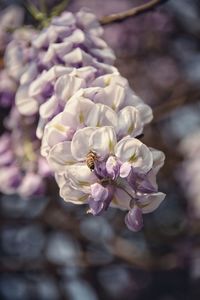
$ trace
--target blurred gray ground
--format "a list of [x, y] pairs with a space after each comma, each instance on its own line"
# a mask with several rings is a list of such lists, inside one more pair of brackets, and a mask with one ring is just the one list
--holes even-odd
[[[149, 299], [149, 295], [152, 295], [150, 299], [188, 299], [191, 291], [189, 284], [189, 266], [186, 257], [178, 257], [180, 261], [173, 257], [175, 250], [173, 246], [152, 238], [150, 233], [143, 232], [135, 234], [128, 231], [122, 224], [122, 213], [112, 210], [103, 217], [96, 217], [85, 216], [85, 207], [74, 207], [64, 203], [58, 199], [49, 200], [46, 198], [20, 199], [16, 196], [2, 196], [0, 200], [1, 212], [1, 222], [0, 237], [1, 241], [0, 252], [1, 271], [0, 278], [0, 299], [11, 300], [29, 300], [33, 299], [48, 300], [65, 299], [76, 300], [117, 299]], [[147, 265], [141, 263], [141, 260], [146, 259], [148, 250], [152, 253], [152, 263], [164, 256], [173, 266], [168, 266], [164, 263], [150, 270]], [[120, 238], [124, 243], [124, 249], [115, 254], [113, 250], [117, 245], [110, 247], [110, 242]], [[131, 262], [126, 257], [127, 242], [133, 253], [129, 253], [131, 257], [135, 256], [135, 247], [139, 252], [139, 259]], [[150, 219], [151, 230], [155, 229]], [[172, 261], [168, 258], [170, 252]], [[174, 267], [173, 259], [177, 261]], [[182, 239], [181, 243], [186, 242]]]

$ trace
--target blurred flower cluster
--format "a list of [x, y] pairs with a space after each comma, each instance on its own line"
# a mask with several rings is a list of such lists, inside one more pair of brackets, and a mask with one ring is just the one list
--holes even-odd
[[186, 194], [189, 199], [188, 203], [190, 216], [193, 218], [200, 219], [200, 200], [199, 191], [200, 169], [200, 134], [199, 130], [194, 132], [187, 136], [180, 142], [179, 149], [183, 156], [184, 160], [179, 168], [177, 172], [177, 176], [182, 187]]
[[7, 37], [4, 41], [2, 56], [2, 64], [0, 72], [0, 104], [2, 108], [6, 108], [8, 113], [3, 120], [4, 132], [0, 139], [0, 155], [1, 159], [0, 168], [2, 175], [0, 178], [0, 188], [1, 192], [8, 194], [18, 193], [20, 196], [25, 197], [41, 194], [45, 192], [45, 181], [42, 179], [50, 176], [50, 170], [45, 160], [40, 156], [40, 143], [35, 134], [35, 128], [38, 117], [32, 117], [28, 118], [21, 115], [16, 107], [15, 100], [16, 93], [19, 86], [22, 75], [28, 67], [28, 65], [35, 56], [34, 51], [31, 47], [31, 40], [36, 34], [36, 30], [28, 26], [23, 26], [23, 12], [22, 8], [10, 6], [3, 12], [2, 25], [1, 29]]
[[[140, 141], [140, 137], [143, 133], [144, 126], [153, 119], [151, 108], [138, 97], [130, 87], [127, 80], [121, 76], [118, 70], [113, 65], [116, 56], [103, 39], [103, 29], [100, 25], [96, 16], [87, 10], [81, 10], [76, 13], [64, 12], [59, 16], [53, 17], [48, 26], [41, 30], [36, 30], [31, 27], [24, 26], [13, 31], [4, 50], [4, 65], [1, 72], [2, 78], [0, 100], [1, 105], [10, 108], [9, 114], [3, 122], [7, 132], [2, 135], [0, 139], [1, 171], [4, 175], [0, 179], [0, 190], [5, 193], [17, 193], [24, 197], [40, 194], [44, 192], [46, 178], [51, 176], [50, 168], [54, 175], [60, 189], [60, 195], [64, 200], [78, 204], [88, 203], [89, 207], [88, 211], [94, 215], [99, 215], [106, 210], [110, 205], [128, 211], [125, 218], [125, 222], [130, 230], [137, 231], [143, 226], [142, 213], [149, 213], [156, 209], [166, 196], [159, 192], [155, 177], [164, 162], [164, 154], [160, 151], [148, 147]], [[18, 22], [12, 22], [17, 26]], [[13, 12], [8, 10], [8, 14]]]

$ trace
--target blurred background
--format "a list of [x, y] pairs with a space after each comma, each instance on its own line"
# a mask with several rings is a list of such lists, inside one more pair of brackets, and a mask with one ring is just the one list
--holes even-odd
[[[85, 207], [68, 204], [56, 196], [55, 188], [49, 187], [47, 196], [21, 200], [17, 195], [0, 195], [0, 300], [57, 300], [61, 299], [78, 300], [116, 300], [120, 299], [133, 300], [165, 300], [200, 299], [200, 100], [200, 2], [196, 0], [170, 0], [150, 11], [119, 23], [105, 25], [105, 39], [114, 50], [117, 56], [116, 65], [120, 71], [129, 81], [131, 86], [140, 97], [154, 109], [154, 120], [145, 130], [143, 142], [164, 152], [166, 156], [166, 161], [158, 176], [159, 190], [166, 193], [166, 199], [155, 212], [144, 216], [144, 229], [138, 233], [130, 232], [124, 224], [124, 212], [111, 208], [102, 217], [87, 216]], [[66, 2], [66, 8], [70, 11], [76, 11], [83, 7], [88, 7], [100, 17], [125, 10], [149, 1], [125, 0], [72, 0]], [[6, 1], [0, 1], [1, 10], [14, 3], [22, 6], [25, 10], [26, 24], [36, 24], [26, 8], [29, 1]], [[46, 1], [49, 10], [61, 1]], [[1, 110], [2, 118], [5, 111]]]

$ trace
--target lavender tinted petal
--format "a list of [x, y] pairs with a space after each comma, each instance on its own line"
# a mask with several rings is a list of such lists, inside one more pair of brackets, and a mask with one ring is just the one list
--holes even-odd
[[125, 222], [129, 230], [136, 232], [142, 229], [143, 225], [142, 212], [140, 208], [136, 206], [135, 206], [126, 214], [125, 218]]

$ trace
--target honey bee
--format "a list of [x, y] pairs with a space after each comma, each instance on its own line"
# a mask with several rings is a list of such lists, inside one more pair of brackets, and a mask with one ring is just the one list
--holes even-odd
[[96, 153], [90, 150], [86, 157], [86, 163], [88, 167], [91, 171], [93, 171], [95, 167], [95, 161], [97, 160], [97, 156]]

